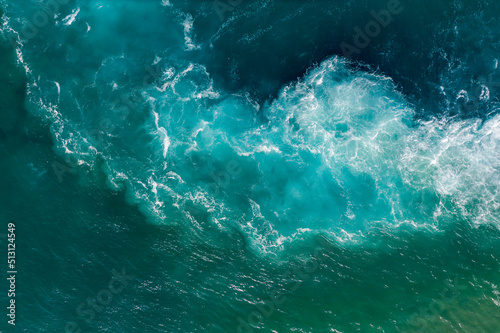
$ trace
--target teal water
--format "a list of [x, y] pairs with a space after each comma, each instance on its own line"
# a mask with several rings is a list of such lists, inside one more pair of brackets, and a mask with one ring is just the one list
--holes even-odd
[[[16, 326], [9, 324], [7, 315], [0, 323], [1, 332], [500, 332], [500, 105], [500, 3], [493, 1], [394, 1], [158, 1], [2, 0], [0, 119], [2, 229], [0, 242], [5, 249], [8, 222], [16, 224]], [[6, 308], [8, 284], [3, 280], [0, 300]]]

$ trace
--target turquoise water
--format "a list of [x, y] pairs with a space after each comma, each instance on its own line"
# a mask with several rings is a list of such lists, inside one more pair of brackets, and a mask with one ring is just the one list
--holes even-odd
[[[500, 332], [500, 102], [500, 3], [493, 1], [254, 1], [149, 1], [2, 0], [0, 120], [2, 227], [0, 242], [7, 249], [8, 222], [16, 225], [16, 326], [3, 314], [1, 332]], [[1, 301], [7, 308], [9, 284], [3, 282]]]

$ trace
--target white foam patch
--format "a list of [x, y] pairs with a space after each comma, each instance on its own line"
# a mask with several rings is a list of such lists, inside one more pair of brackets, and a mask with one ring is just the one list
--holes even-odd
[[159, 134], [163, 149], [163, 157], [166, 158], [170, 144], [170, 139], [167, 132], [165, 128], [161, 126], [159, 126], [159, 114], [153, 111], [153, 113], [155, 121], [155, 126], [158, 134]]
[[[77, 8], [73, 10], [71, 14], [62, 19], [63, 24], [67, 26], [70, 26], [76, 19], [76, 18], [80, 11], [80, 8]], [[87, 31], [90, 30], [89, 28]]]
[[201, 48], [201, 46], [196, 44], [193, 40], [193, 24], [194, 22], [192, 16], [188, 14], [186, 14], [183, 22], [185, 45], [185, 49], [189, 51], [196, 50]]

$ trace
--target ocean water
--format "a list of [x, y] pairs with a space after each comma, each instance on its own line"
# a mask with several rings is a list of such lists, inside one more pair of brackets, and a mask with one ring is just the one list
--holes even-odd
[[2, 228], [0, 238], [6, 261], [9, 223], [15, 224], [16, 249], [15, 324], [9, 323], [9, 281], [1, 282], [2, 332], [486, 332], [500, 332], [500, 2], [493, 0], [352, 0], [348, 1], [146, 0], [1, 0], [0, 103], [0, 195]]

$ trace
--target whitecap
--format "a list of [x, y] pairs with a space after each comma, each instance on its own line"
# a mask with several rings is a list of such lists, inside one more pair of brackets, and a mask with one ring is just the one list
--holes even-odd
[[80, 12], [80, 8], [76, 8], [78, 9], [74, 9], [71, 14], [62, 19], [63, 24], [67, 26], [69, 26], [75, 21], [76, 17], [79, 13]]

